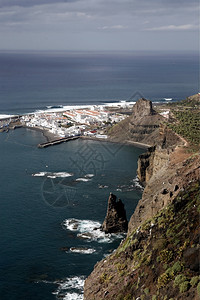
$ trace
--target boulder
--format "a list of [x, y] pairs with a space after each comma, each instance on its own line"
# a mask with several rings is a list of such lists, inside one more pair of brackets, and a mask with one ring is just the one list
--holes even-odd
[[117, 197], [111, 193], [110, 194], [108, 201], [108, 204], [107, 213], [104, 221], [101, 227], [102, 231], [103, 231], [106, 233], [112, 233], [127, 232], [128, 226], [128, 222], [126, 216], [126, 212], [124, 208], [124, 205], [120, 199], [118, 200], [117, 201]]

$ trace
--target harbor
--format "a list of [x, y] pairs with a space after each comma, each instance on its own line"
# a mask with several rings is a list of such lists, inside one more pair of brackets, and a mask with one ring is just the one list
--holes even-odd
[[38, 144], [38, 148], [44, 148], [55, 145], [70, 141], [75, 140], [80, 138], [80, 136], [72, 136], [74, 137], [69, 137], [57, 139], [52, 141], [45, 142], [45, 143]]

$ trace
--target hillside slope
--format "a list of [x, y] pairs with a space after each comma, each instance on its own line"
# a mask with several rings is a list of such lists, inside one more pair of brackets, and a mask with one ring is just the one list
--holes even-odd
[[86, 281], [85, 288], [85, 299], [90, 300], [105, 299], [128, 300], [136, 299], [147, 300], [160, 300], [165, 299], [184, 300], [199, 299], [200, 294], [199, 259], [200, 244], [199, 243], [199, 221], [200, 205], [199, 201], [200, 195], [199, 182], [189, 184], [185, 191], [180, 191], [172, 203], [167, 206], [152, 218], [148, 220], [132, 232], [126, 240], [122, 242], [116, 251], [111, 255], [96, 265], [93, 272]]

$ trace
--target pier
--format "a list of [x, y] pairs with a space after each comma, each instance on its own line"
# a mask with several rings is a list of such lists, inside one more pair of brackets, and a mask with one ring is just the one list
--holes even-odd
[[72, 141], [70, 140], [75, 140], [80, 138], [80, 136], [72, 136], [74, 137], [70, 137], [62, 138], [51, 141], [39, 144], [38, 143], [38, 148], [44, 148], [55, 145], [65, 142]]

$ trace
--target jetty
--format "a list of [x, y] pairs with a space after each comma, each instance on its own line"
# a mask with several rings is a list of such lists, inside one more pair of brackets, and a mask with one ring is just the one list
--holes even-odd
[[67, 137], [54, 140], [39, 144], [38, 143], [38, 148], [44, 148], [55, 145], [65, 142], [72, 141], [70, 140], [75, 140], [80, 138], [80, 136], [75, 136], [71, 137]]

